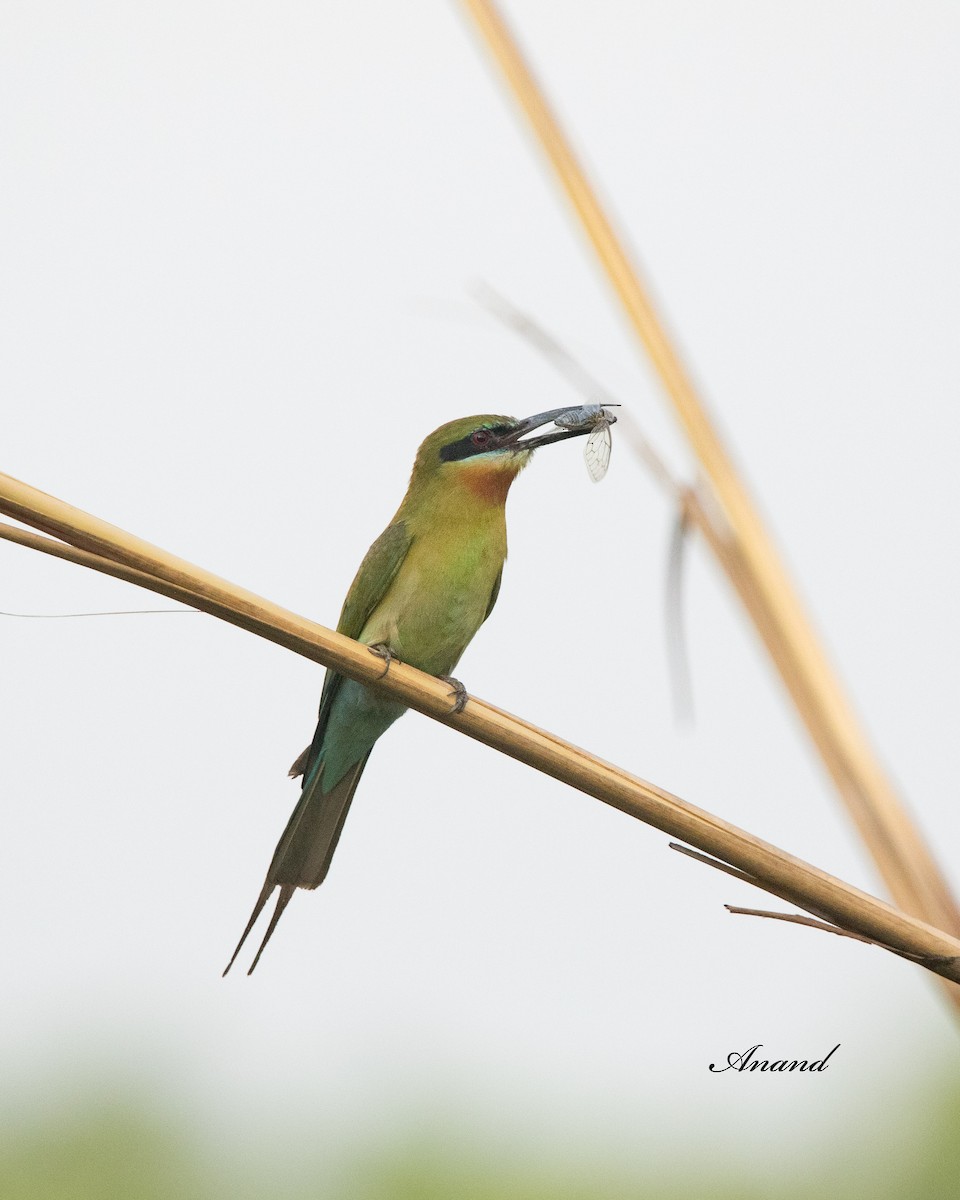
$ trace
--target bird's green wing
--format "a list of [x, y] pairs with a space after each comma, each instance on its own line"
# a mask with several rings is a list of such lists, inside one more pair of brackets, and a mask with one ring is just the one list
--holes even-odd
[[408, 552], [412, 539], [405, 522], [400, 521], [389, 526], [373, 543], [361, 563], [344, 603], [337, 628], [338, 632], [353, 638], [358, 638], [371, 614], [382, 599]]
[[502, 577], [502, 566], [494, 584], [484, 617], [484, 622], [489, 617], [497, 601], [501, 585]]
[[[383, 598], [409, 550], [413, 538], [402, 520], [389, 526], [373, 543], [362, 561], [345, 600], [336, 631], [356, 639], [362, 631], [370, 615]], [[342, 678], [338, 673], [328, 669], [325, 677], [320, 702], [317, 727], [313, 741], [291, 766], [289, 774], [292, 778], [304, 774], [322, 744], [328, 715]]]

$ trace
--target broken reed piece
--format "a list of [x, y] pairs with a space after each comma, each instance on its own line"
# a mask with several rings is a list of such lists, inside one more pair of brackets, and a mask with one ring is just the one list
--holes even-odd
[[[798, 914], [790, 914], [724, 904], [724, 908], [732, 914], [756, 916], [810, 927], [875, 946], [932, 970], [939, 966], [960, 964], [960, 957], [953, 955], [920, 955], [899, 949], [887, 943], [843, 927], [832, 921]], [[673, 850], [749, 884], [773, 894], [780, 894], [773, 888], [760, 883], [757, 879], [727, 863], [718, 860], [676, 842], [669, 842], [668, 847]]]

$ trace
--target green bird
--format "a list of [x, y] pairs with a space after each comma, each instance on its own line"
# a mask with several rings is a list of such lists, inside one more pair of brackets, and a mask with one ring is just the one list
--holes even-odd
[[[525, 441], [525, 435], [579, 411], [564, 407], [520, 420], [490, 414], [450, 421], [428, 436], [418, 450], [407, 492], [392, 522], [370, 547], [346, 596], [337, 631], [366, 644], [385, 659], [385, 670], [393, 657], [452, 683], [458, 710], [467, 700], [462, 686], [450, 677], [466, 647], [491, 612], [498, 597], [507, 550], [505, 504], [509, 488], [537, 447], [591, 432], [589, 427], [557, 428]], [[296, 888], [316, 889], [326, 877], [353, 795], [375, 742], [404, 711], [405, 706], [329, 669], [324, 680], [314, 741], [291, 766], [290, 776], [302, 776], [302, 794], [277, 846], [256, 905], [224, 974], [228, 972], [268, 899], [278, 887], [279, 897], [268, 927], [248, 973], [252, 973]]]

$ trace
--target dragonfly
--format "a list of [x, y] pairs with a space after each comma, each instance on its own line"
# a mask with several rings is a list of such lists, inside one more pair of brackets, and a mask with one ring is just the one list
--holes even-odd
[[571, 411], [555, 421], [556, 425], [569, 429], [580, 429], [586, 426], [593, 426], [584, 447], [584, 458], [590, 478], [595, 482], [602, 480], [608, 469], [612, 448], [611, 425], [617, 421], [616, 415], [607, 410], [620, 405], [587, 404]]

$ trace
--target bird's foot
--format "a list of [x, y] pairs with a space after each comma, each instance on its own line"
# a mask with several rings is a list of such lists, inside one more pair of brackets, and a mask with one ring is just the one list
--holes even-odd
[[381, 675], [377, 677], [382, 679], [386, 676], [390, 668], [391, 663], [395, 660], [398, 661], [397, 657], [386, 643], [377, 643], [368, 646], [368, 650], [376, 656], [382, 659], [385, 665]]
[[468, 692], [462, 682], [451, 676], [442, 675], [437, 678], [451, 686], [452, 690], [450, 694], [454, 697], [454, 702], [452, 712], [457, 715], [462, 712], [469, 698]]

